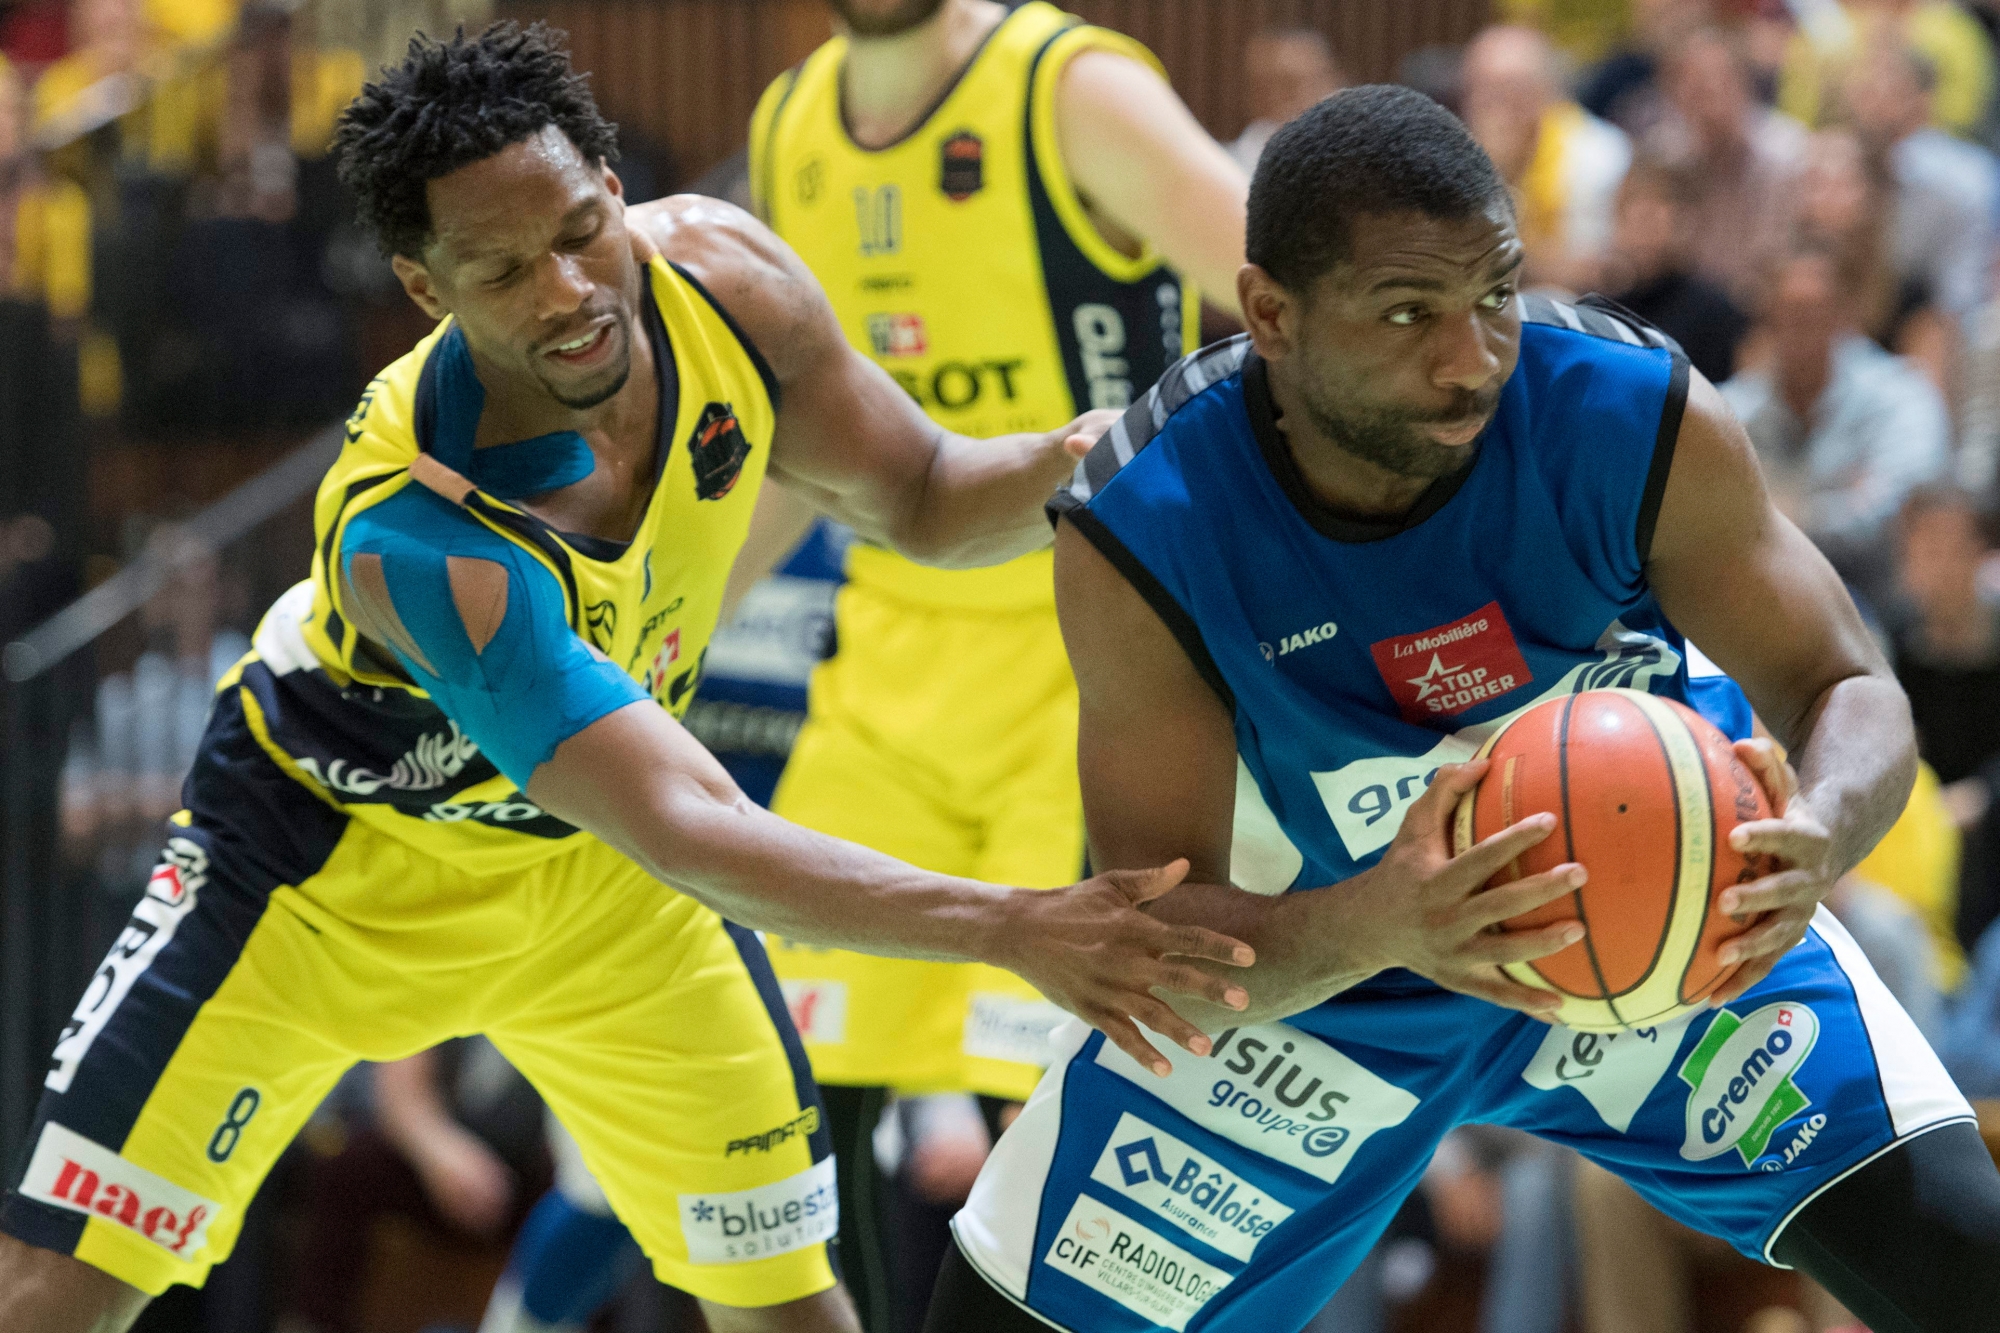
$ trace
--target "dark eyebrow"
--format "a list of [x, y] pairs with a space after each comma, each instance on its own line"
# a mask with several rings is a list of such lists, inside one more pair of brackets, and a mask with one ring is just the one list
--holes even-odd
[[[516, 257], [511, 251], [495, 246], [473, 246], [461, 253], [457, 261], [463, 266], [492, 261], [513, 261]], [[563, 216], [558, 231], [566, 230], [585, 214], [601, 206], [601, 200], [593, 197], [580, 202]]]
[[[1367, 290], [1370, 295], [1389, 290], [1399, 289], [1425, 293], [1448, 292], [1455, 284], [1433, 278], [1410, 275], [1389, 275], [1372, 284]], [[1511, 259], [1488, 278], [1489, 283], [1501, 281], [1518, 271], [1524, 262], [1525, 252], [1517, 247]]]

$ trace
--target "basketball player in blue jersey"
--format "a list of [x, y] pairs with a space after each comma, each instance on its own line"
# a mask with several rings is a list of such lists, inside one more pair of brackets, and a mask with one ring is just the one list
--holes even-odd
[[[1293, 1331], [1317, 1311], [1374, 1241], [1454, 1124], [1505, 1123], [1573, 1147], [1627, 1179], [1662, 1210], [1767, 1262], [1806, 1270], [1875, 1330], [2000, 1329], [2000, 1183], [1964, 1099], [1820, 899], [1896, 819], [1913, 782], [1913, 734], [1906, 704], [1830, 567], [1770, 503], [1745, 434], [1670, 340], [1612, 308], [1522, 298], [1516, 217], [1501, 178], [1455, 117], [1413, 91], [1375, 86], [1337, 94], [1277, 133], [1257, 167], [1239, 292], [1249, 334], [1186, 359], [1104, 436], [1054, 501], [1059, 612], [1081, 689], [1080, 765], [1094, 865], [1143, 866], [1186, 855], [1197, 879], [1148, 909], [1228, 930], [1258, 946], [1248, 1014], [1177, 1006], [1216, 1038], [1162, 1081], [1080, 1025], [988, 1162], [965, 1209], [929, 1316], [932, 1333]], [[1491, 930], [1555, 883], [1581, 884], [1591, 868], [1571, 864], [1491, 892], [1484, 881], [1554, 823], [1538, 814], [1454, 859], [1448, 817], [1484, 767], [1467, 761], [1498, 719], [1544, 698], [1611, 684], [1689, 700], [1686, 634], [1729, 674], [1790, 753], [1794, 771], [1768, 741], [1738, 743], [1781, 813], [1731, 835], [1781, 868], [1723, 895], [1723, 910], [1760, 919], [1723, 952], [1744, 966], [1710, 1009], [1662, 1026], [1586, 1035], [1543, 1023], [1551, 997], [1513, 984], [1496, 967], [1583, 938], [1574, 919], [1511, 935]]]
[[754, 928], [835, 947], [1009, 967], [1056, 1001], [1132, 1036], [1127, 1014], [1175, 1026], [1158, 993], [1190, 987], [1219, 1002], [1243, 993], [1194, 961], [1251, 962], [1237, 942], [1147, 917], [1135, 905], [1178, 881], [1180, 866], [1035, 893], [934, 874], [787, 823], [752, 804], [680, 725], [766, 474], [884, 544], [940, 565], [998, 562], [1048, 541], [1041, 503], [1110, 416], [1043, 433], [977, 441], [936, 428], [888, 376], [847, 344], [818, 284], [780, 240], [740, 210], [689, 197], [627, 209], [611, 163], [617, 139], [549, 31], [505, 24], [443, 44], [422, 38], [343, 114], [341, 169], [410, 297], [439, 324], [365, 394], [317, 498], [313, 576], [278, 601], [221, 687], [162, 865], [58, 1041], [31, 1136], [0, 1203], [0, 1333], [119, 1333], [168, 1285], [200, 1283], [229, 1254], [260, 1181], [306, 1117], [354, 1061], [400, 1059], [452, 1035], [484, 1031], [540, 1089], [663, 1279], [698, 1296], [715, 1333], [856, 1333], [828, 1248], [837, 1225], [835, 1166], [811, 1074]]

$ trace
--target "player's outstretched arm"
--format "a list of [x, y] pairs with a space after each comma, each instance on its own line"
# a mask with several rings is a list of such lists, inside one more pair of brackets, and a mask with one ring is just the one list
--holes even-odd
[[1222, 1006], [1242, 999], [1240, 988], [1195, 966], [1197, 960], [1246, 965], [1253, 956], [1244, 945], [1205, 929], [1156, 922], [1137, 907], [1180, 881], [1185, 865], [1115, 872], [1063, 889], [1038, 893], [927, 873], [875, 852], [789, 824], [748, 800], [709, 753], [627, 676], [572, 632], [557, 578], [523, 549], [481, 526], [452, 501], [470, 485], [433, 465], [425, 486], [410, 486], [348, 522], [341, 542], [339, 606], [348, 620], [398, 662], [497, 767], [545, 810], [606, 840], [658, 877], [732, 920], [808, 943], [904, 957], [992, 963], [1023, 976], [1054, 1001], [1106, 1031], [1136, 1058], [1160, 1068], [1165, 1062], [1131, 1027], [1135, 1017], [1202, 1054], [1207, 1039], [1173, 1014], [1154, 992], [1191, 992]]
[[783, 242], [751, 215], [719, 201], [684, 195], [631, 209], [632, 234], [693, 273], [738, 323], [770, 364], [782, 394], [769, 467], [771, 478], [801, 494], [816, 508], [852, 526], [861, 536], [931, 565], [965, 567], [997, 563], [1045, 546], [1050, 538], [1041, 506], [1117, 414], [1107, 411], [1090, 412], [1057, 431], [975, 440], [943, 430], [881, 369], [849, 345], [819, 283]]
[[1289, 1017], [1389, 967], [1406, 966], [1450, 988], [1538, 1014], [1554, 1009], [1555, 997], [1509, 981], [1497, 964], [1544, 956], [1580, 937], [1581, 925], [1565, 920], [1527, 933], [1488, 934], [1487, 927], [1572, 891], [1582, 868], [1568, 865], [1488, 893], [1479, 890], [1493, 872], [1547, 835], [1554, 821], [1545, 815], [1521, 822], [1456, 859], [1450, 854], [1448, 824], [1458, 795], [1478, 781], [1482, 765], [1447, 767], [1410, 810], [1397, 839], [1378, 866], [1339, 884], [1273, 899], [1228, 888], [1237, 772], [1234, 719], [1152, 607], [1071, 522], [1062, 523], [1056, 537], [1056, 588], [1061, 625], [1080, 688], [1079, 766], [1094, 866], [1138, 868], [1181, 856], [1190, 862], [1189, 880], [1147, 906], [1158, 919], [1213, 928], [1253, 945], [1257, 960], [1244, 979], [1251, 1004], [1239, 1013], [1176, 995], [1174, 1010], [1206, 1030]]
[[1063, 161], [1078, 192], [1095, 211], [1124, 232], [1147, 241], [1196, 284], [1204, 298], [1233, 315], [1240, 315], [1235, 278], [1244, 261], [1248, 181], [1240, 167], [1198, 122], [1164, 78], [1132, 56], [1101, 49], [1078, 52], [1063, 69], [1056, 90], [1057, 135]]
[[1694, 373], [1645, 570], [1667, 617], [1741, 685], [1757, 713], [1792, 754], [1795, 774], [1767, 741], [1743, 742], [1738, 751], [1762, 776], [1781, 817], [1742, 826], [1732, 837], [1739, 850], [1770, 853], [1785, 867], [1780, 872], [1724, 894], [1724, 911], [1770, 916], [1721, 950], [1720, 959], [1745, 963], [1713, 1004], [1726, 1003], [1763, 978], [1783, 953], [1801, 941], [1819, 902], [1891, 827], [1906, 803], [1916, 775], [1915, 736], [1906, 699], [1835, 572], [1808, 539], [1771, 504], [1749, 439], [1712, 385]]

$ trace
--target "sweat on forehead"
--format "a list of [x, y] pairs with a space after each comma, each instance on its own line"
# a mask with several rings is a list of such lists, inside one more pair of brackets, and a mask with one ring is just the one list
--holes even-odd
[[1266, 147], [1254, 175], [1249, 196], [1246, 257], [1286, 287], [1300, 291], [1351, 254], [1356, 219], [1363, 215], [1417, 214], [1446, 221], [1478, 218], [1508, 197], [1505, 184], [1490, 159], [1454, 114], [1423, 94], [1394, 85], [1367, 85], [1333, 94], [1279, 130]]

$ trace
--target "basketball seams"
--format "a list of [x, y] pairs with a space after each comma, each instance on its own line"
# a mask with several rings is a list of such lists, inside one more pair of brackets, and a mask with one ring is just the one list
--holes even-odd
[[1672, 993], [1657, 997], [1648, 1009], [1654, 1014], [1666, 1014], [1688, 1003], [1684, 997], [1687, 974], [1695, 963], [1711, 909], [1716, 851], [1714, 802], [1709, 771], [1694, 732], [1671, 702], [1633, 692], [1634, 702], [1644, 712], [1662, 746], [1674, 791], [1678, 860], [1673, 902], [1647, 983], [1657, 986], [1660, 957], [1686, 956], [1688, 960], [1672, 979]]
[[[1565, 846], [1565, 861], [1572, 862], [1576, 859], [1571, 811], [1568, 746], [1576, 693], [1564, 698], [1557, 734], [1558, 777], [1562, 808], [1561, 815]], [[1584, 889], [1580, 886], [1571, 892], [1578, 918], [1586, 932], [1582, 942], [1598, 987], [1598, 1001], [1605, 1005], [1614, 1021], [1623, 1027], [1625, 1023], [1607, 981], [1590, 926], [1583, 895]], [[1543, 975], [1539, 967], [1530, 963], [1538, 975]]]

